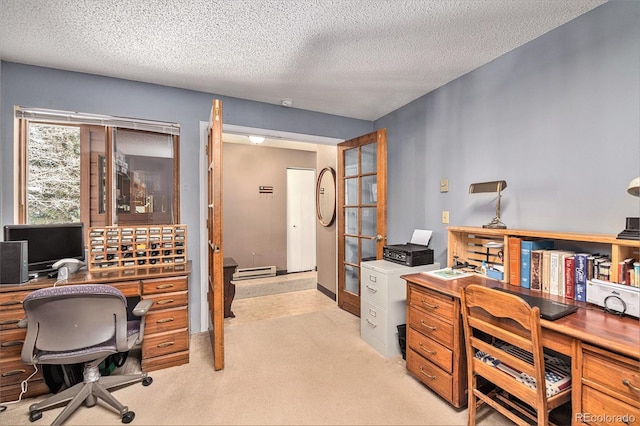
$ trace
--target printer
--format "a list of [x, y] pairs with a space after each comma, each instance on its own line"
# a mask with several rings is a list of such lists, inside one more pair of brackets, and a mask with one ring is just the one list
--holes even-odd
[[431, 236], [432, 231], [422, 230], [415, 229], [411, 241], [405, 244], [387, 245], [383, 246], [383, 260], [385, 260], [411, 267], [425, 265], [434, 263], [434, 255], [433, 250], [428, 248], [428, 244]]

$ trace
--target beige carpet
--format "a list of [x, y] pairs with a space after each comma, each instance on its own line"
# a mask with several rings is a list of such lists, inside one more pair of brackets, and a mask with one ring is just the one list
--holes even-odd
[[[316, 290], [305, 290], [295, 292], [234, 301], [233, 308], [237, 318], [225, 320], [226, 365], [224, 370], [215, 372], [212, 366], [211, 349], [207, 333], [192, 335], [190, 364], [152, 372], [153, 384], [147, 388], [137, 384], [115, 391], [114, 395], [136, 413], [133, 425], [457, 425], [466, 424], [466, 411], [454, 409], [407, 373], [402, 358], [385, 359], [359, 338], [359, 319], [337, 308], [334, 302]], [[79, 425], [121, 424], [119, 415], [104, 406], [91, 408], [81, 407], [66, 424]], [[28, 406], [34, 401], [26, 400], [0, 414], [0, 425], [31, 424], [28, 419]], [[62, 409], [46, 410], [42, 419], [33, 424], [49, 425]], [[478, 424], [511, 424], [501, 416], [493, 414]]]

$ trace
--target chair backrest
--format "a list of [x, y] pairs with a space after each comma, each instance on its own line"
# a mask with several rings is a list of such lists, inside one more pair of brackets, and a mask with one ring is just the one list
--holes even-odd
[[[514, 295], [477, 285], [470, 285], [461, 291], [464, 330], [469, 369], [469, 374], [478, 374], [497, 385], [511, 394], [532, 405], [542, 412], [547, 412], [547, 403], [545, 385], [545, 369], [543, 349], [541, 341], [541, 332], [539, 308], [530, 306], [522, 299]], [[521, 371], [536, 380], [536, 390], [515, 379], [512, 375]], [[487, 363], [487, 356], [498, 360], [508, 368], [499, 369]], [[484, 360], [475, 356], [477, 351], [483, 352]], [[507, 343], [507, 345], [495, 345], [496, 340]]]
[[27, 334], [23, 348], [22, 359], [26, 362], [33, 359], [34, 354], [38, 351], [57, 352], [73, 351], [101, 344], [115, 338], [115, 345], [119, 351], [127, 351], [127, 324], [126, 299], [120, 291], [112, 286], [99, 284], [87, 284], [44, 288], [31, 293], [25, 298], [23, 305], [27, 318]]

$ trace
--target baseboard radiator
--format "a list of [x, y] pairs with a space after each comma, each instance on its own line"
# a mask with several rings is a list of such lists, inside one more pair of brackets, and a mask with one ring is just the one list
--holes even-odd
[[272, 266], [255, 267], [245, 268], [238, 268], [236, 272], [233, 275], [233, 280], [239, 280], [257, 278], [268, 277], [272, 277], [276, 275], [276, 265]]

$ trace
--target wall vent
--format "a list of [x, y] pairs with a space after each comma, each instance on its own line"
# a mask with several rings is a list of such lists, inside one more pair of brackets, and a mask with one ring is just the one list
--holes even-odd
[[238, 268], [236, 272], [233, 275], [233, 280], [240, 280], [247, 279], [268, 277], [272, 277], [276, 275], [276, 265], [272, 266], [255, 267], [247, 268]]

